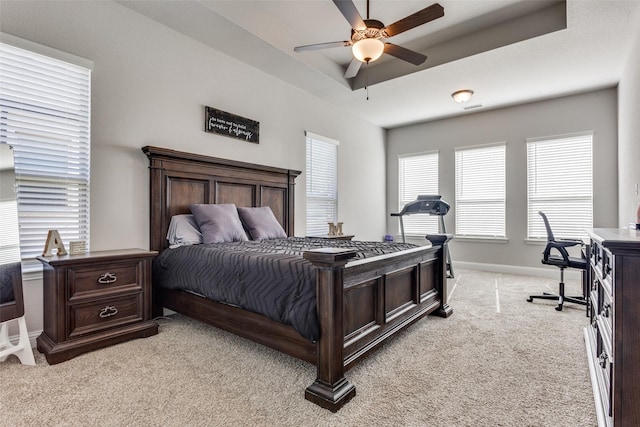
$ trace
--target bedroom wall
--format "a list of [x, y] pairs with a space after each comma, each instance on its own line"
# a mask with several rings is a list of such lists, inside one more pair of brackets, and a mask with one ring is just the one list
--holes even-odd
[[639, 31], [618, 88], [619, 130], [619, 151], [618, 155], [619, 169], [619, 226], [624, 227], [636, 222], [636, 212], [640, 202], [640, 155], [640, 102], [640, 31]]
[[[305, 129], [339, 140], [339, 220], [344, 222], [344, 231], [361, 239], [380, 240], [385, 232], [385, 161], [384, 130], [356, 118], [345, 111], [175, 32], [111, 1], [70, 1], [58, 2], [6, 1], [1, 2], [0, 27], [3, 32], [94, 61], [92, 77], [91, 170], [91, 250], [134, 247], [148, 248], [149, 230], [148, 160], [139, 149], [147, 144], [213, 156], [305, 171]], [[203, 132], [205, 105], [260, 121], [260, 141], [258, 145]], [[31, 281], [25, 292], [29, 330], [42, 330], [42, 284], [39, 279]], [[305, 234], [305, 173], [296, 180], [296, 236]], [[367, 206], [367, 215], [362, 215], [361, 206]]]
[[[594, 162], [594, 227], [616, 227], [618, 222], [617, 177], [617, 99], [615, 87], [582, 94], [477, 113], [393, 129], [387, 132], [387, 211], [392, 212], [397, 209], [398, 191], [398, 174], [397, 161], [398, 155], [439, 150], [439, 176], [440, 190], [443, 198], [453, 205], [455, 190], [454, 148], [506, 141], [507, 146], [506, 161], [507, 186], [506, 227], [508, 242], [454, 240], [451, 245], [451, 253], [454, 264], [473, 266], [477, 264], [484, 268], [496, 268], [526, 272], [529, 268], [540, 268], [541, 245], [525, 242], [527, 228], [526, 219], [527, 197], [526, 156], [526, 137], [558, 135], [589, 130], [594, 132], [593, 156]], [[448, 232], [455, 233], [455, 213], [452, 208], [445, 218]], [[399, 227], [395, 218], [387, 217], [387, 228], [392, 233], [397, 233]]]

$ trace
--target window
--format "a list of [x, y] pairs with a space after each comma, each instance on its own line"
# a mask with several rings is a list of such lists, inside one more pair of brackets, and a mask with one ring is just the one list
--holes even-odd
[[542, 211], [548, 216], [556, 238], [580, 238], [584, 236], [584, 229], [592, 227], [593, 220], [592, 171], [592, 133], [586, 133], [560, 137], [536, 138], [527, 139], [528, 201], [528, 239], [546, 239], [546, 230], [538, 211]]
[[[12, 146], [14, 150], [17, 206], [18, 213], [21, 256], [24, 261], [42, 253], [48, 230], [54, 229], [58, 230], [65, 244], [73, 240], [83, 240], [89, 243], [89, 165], [90, 143], [90, 87], [91, 69], [88, 61], [12, 37], [3, 35], [3, 39], [11, 44], [0, 43], [0, 143]], [[49, 57], [49, 53], [56, 57], [64, 57], [65, 61]], [[75, 63], [67, 62], [72, 57]], [[29, 50], [22, 49], [25, 45]]]
[[455, 204], [456, 236], [499, 238], [506, 238], [505, 193], [506, 186], [505, 181], [506, 165], [505, 154], [506, 148], [505, 144], [461, 149], [455, 149], [455, 174], [456, 200]]
[[310, 236], [324, 235], [328, 233], [328, 222], [337, 222], [337, 167], [338, 141], [306, 132], [306, 169], [307, 173], [306, 180], [306, 234]]
[[[438, 172], [438, 165], [439, 157], [437, 152], [400, 157], [398, 159], [399, 181], [399, 196], [398, 213], [408, 203], [416, 200], [419, 195], [435, 195], [439, 194]], [[416, 214], [418, 215], [408, 215], [403, 217], [403, 223], [405, 231], [405, 235], [425, 235], [429, 233], [439, 233], [438, 216], [424, 215]]]

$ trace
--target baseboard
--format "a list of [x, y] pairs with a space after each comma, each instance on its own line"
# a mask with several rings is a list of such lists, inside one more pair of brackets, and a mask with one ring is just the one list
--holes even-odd
[[[28, 333], [30, 343], [31, 347], [35, 349], [37, 346], [37, 340], [38, 336], [42, 333], [42, 329], [38, 331], [32, 331]], [[18, 344], [19, 338], [20, 338], [18, 334], [14, 335], [10, 335], [9, 338], [10, 342], [15, 345], [17, 342]]]
[[[464, 269], [486, 271], [499, 273], [546, 277], [559, 279], [560, 273], [558, 268], [535, 267], [515, 266], [511, 265], [493, 264], [458, 261], [454, 261], [454, 271], [459, 268]], [[565, 281], [581, 281], [582, 274], [581, 271], [573, 269], [565, 269]]]

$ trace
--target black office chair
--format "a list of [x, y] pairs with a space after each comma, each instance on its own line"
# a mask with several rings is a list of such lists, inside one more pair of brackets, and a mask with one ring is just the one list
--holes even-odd
[[[587, 305], [586, 296], [565, 296], [564, 272], [565, 268], [574, 268], [586, 271], [588, 261], [584, 258], [570, 257], [566, 248], [584, 244], [579, 240], [556, 240], [554, 236], [546, 216], [542, 211], [539, 211], [545, 225], [547, 233], [547, 244], [543, 253], [542, 263], [555, 266], [560, 268], [561, 275], [559, 285], [559, 294], [555, 294], [544, 292], [543, 295], [532, 295], [528, 297], [527, 301], [531, 302], [535, 299], [558, 300], [558, 305], [554, 308], [558, 311], [562, 310], [564, 302], [570, 302], [583, 305]], [[559, 254], [551, 254], [552, 250], [556, 250]]]

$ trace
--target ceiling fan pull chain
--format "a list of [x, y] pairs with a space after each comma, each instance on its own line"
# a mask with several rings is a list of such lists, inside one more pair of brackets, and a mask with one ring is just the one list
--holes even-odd
[[365, 64], [365, 82], [366, 98], [367, 102], [369, 100], [369, 96], [368, 77], [368, 68], [369, 64], [368, 60]]

